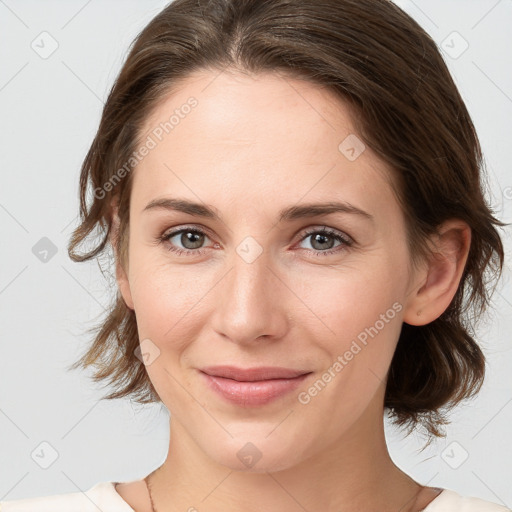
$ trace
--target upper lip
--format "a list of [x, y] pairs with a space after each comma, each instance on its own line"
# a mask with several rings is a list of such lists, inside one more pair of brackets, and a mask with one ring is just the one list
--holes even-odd
[[294, 378], [311, 372], [281, 367], [264, 367], [242, 368], [235, 367], [235, 366], [224, 365], [222, 366], [211, 366], [200, 369], [201, 371], [209, 375], [214, 376], [228, 378], [239, 381], [259, 381], [261, 380]]

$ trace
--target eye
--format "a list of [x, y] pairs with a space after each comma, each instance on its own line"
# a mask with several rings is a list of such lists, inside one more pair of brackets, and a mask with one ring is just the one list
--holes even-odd
[[[302, 237], [301, 241], [307, 240], [308, 238], [312, 239], [310, 243], [316, 256], [328, 256], [345, 250], [353, 244], [352, 239], [346, 235], [330, 228], [324, 227], [320, 229], [318, 228], [308, 230]], [[340, 244], [332, 250], [333, 245], [336, 241]]]
[[[207, 234], [203, 231], [197, 228], [186, 227], [169, 232], [158, 238], [159, 242], [164, 243], [169, 251], [174, 252], [180, 255], [196, 255], [204, 253], [200, 249], [204, 242], [205, 238], [208, 238]], [[184, 248], [175, 246], [178, 244], [182, 244]], [[173, 237], [177, 240], [172, 241]]]
[[[177, 254], [188, 256], [199, 255], [203, 253], [202, 247], [205, 242], [205, 239], [209, 239], [208, 235], [201, 229], [189, 227], [182, 228], [166, 233], [157, 239], [158, 242], [165, 244], [168, 250]], [[343, 251], [354, 244], [352, 239], [341, 232], [327, 227], [311, 229], [305, 232], [301, 238], [301, 242], [309, 238], [311, 239], [311, 247], [316, 256], [326, 256]], [[335, 242], [340, 244], [333, 248]], [[178, 245], [181, 244], [183, 248]]]

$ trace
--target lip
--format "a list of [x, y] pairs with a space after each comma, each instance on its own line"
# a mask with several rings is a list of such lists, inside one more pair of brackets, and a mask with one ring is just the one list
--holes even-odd
[[274, 379], [292, 379], [311, 372], [306, 371], [281, 367], [263, 367], [243, 368], [227, 365], [220, 366], [211, 366], [200, 369], [202, 372], [212, 376], [227, 378], [238, 381], [242, 381], [246, 382], [267, 380]]
[[200, 371], [209, 387], [225, 399], [239, 406], [256, 406], [266, 404], [296, 389], [312, 372], [308, 372], [276, 367], [266, 367], [243, 369], [228, 366], [204, 368]]

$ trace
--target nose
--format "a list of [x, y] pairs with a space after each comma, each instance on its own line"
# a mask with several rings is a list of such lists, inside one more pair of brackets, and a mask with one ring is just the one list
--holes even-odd
[[214, 330], [220, 335], [236, 343], [246, 344], [256, 341], [262, 341], [258, 338], [275, 339], [282, 337], [288, 328], [290, 315], [286, 308], [290, 305], [291, 292], [285, 285], [271, 261], [264, 252], [250, 264], [236, 253], [232, 259], [232, 265], [215, 288], [215, 292], [212, 297], [214, 301], [214, 312], [211, 319]]

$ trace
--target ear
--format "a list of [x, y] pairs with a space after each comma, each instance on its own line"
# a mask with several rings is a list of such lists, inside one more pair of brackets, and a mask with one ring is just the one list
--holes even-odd
[[447, 309], [456, 293], [463, 273], [468, 256], [471, 242], [471, 229], [467, 223], [458, 219], [453, 219], [442, 224], [437, 234], [430, 239], [434, 248], [434, 254], [415, 275], [413, 280], [415, 284], [408, 292], [409, 299], [404, 310], [403, 321], [411, 325], [425, 325], [435, 320]]
[[114, 199], [111, 204], [112, 208], [112, 228], [110, 236], [110, 241], [114, 251], [115, 256], [116, 278], [120, 292], [127, 307], [134, 310], [133, 302], [131, 294], [130, 286], [127, 274], [121, 263], [119, 256], [116, 250], [116, 241], [119, 235], [120, 225], [120, 221], [118, 213], [118, 204]]

